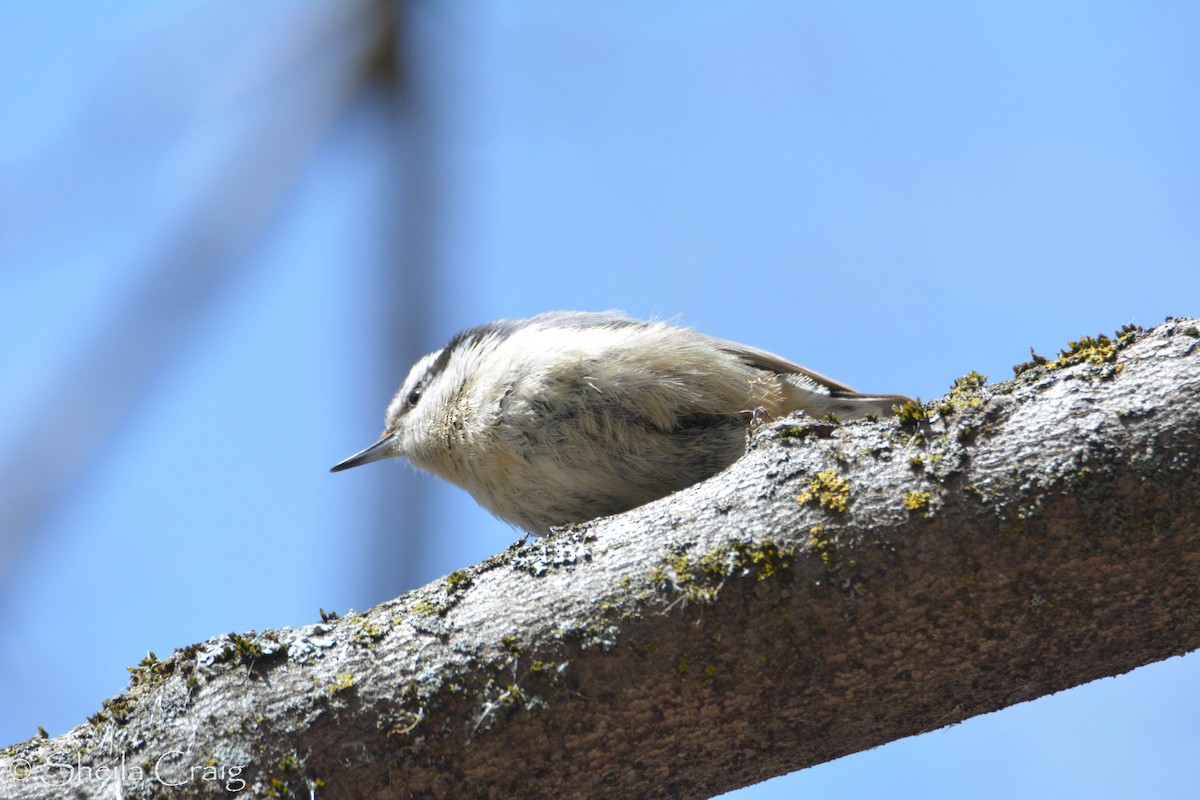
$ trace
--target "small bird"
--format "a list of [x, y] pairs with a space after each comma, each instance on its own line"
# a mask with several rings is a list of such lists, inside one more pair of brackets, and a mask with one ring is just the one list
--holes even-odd
[[613, 312], [548, 312], [528, 319], [491, 322], [463, 331], [415, 364], [387, 409], [385, 429], [378, 442], [332, 467], [333, 472], [400, 455], [417, 467], [459, 485], [496, 516], [535, 535], [546, 535], [554, 528], [628, 510], [708, 478], [745, 454], [747, 428], [755, 417], [777, 418], [799, 410], [820, 418], [830, 413], [843, 420], [890, 413], [909, 398], [898, 395], [867, 395], [771, 353], [658, 321], [638, 321]]

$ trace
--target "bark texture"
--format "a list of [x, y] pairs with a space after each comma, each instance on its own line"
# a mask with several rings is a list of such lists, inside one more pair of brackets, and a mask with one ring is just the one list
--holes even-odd
[[88, 722], [53, 740], [31, 740], [0, 751], [0, 796], [18, 798], [78, 796], [218, 796], [228, 791], [322, 798], [561, 797], [702, 798], [1200, 648], [1200, 331], [1195, 320], [1175, 319], [1149, 332], [1081, 340], [1057, 360], [1032, 364], [1012, 381], [991, 385], [966, 377], [944, 398], [890, 420], [847, 424], [790, 418], [755, 430], [747, 457], [709, 481], [634, 511], [524, 544], [360, 614], [301, 627], [218, 637], [138, 668], [127, 692], [111, 700]]

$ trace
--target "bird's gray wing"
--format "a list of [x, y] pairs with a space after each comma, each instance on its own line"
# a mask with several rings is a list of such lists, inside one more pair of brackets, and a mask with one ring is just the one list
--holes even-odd
[[753, 367], [777, 374], [802, 376], [833, 393], [858, 394], [851, 387], [769, 352], [734, 342], [717, 339], [720, 349], [742, 360]]

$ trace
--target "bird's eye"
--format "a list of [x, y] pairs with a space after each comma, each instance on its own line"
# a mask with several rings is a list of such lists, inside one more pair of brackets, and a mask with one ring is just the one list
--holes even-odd
[[422, 396], [422, 391], [421, 387], [416, 387], [408, 394], [405, 400], [405, 405], [410, 408], [416, 405]]

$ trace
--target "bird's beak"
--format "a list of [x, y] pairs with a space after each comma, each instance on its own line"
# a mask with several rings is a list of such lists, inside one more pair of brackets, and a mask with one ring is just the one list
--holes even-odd
[[330, 469], [332, 473], [355, 467], [368, 463], [397, 455], [392, 448], [394, 438], [390, 435], [386, 435], [368, 448], [345, 459]]

